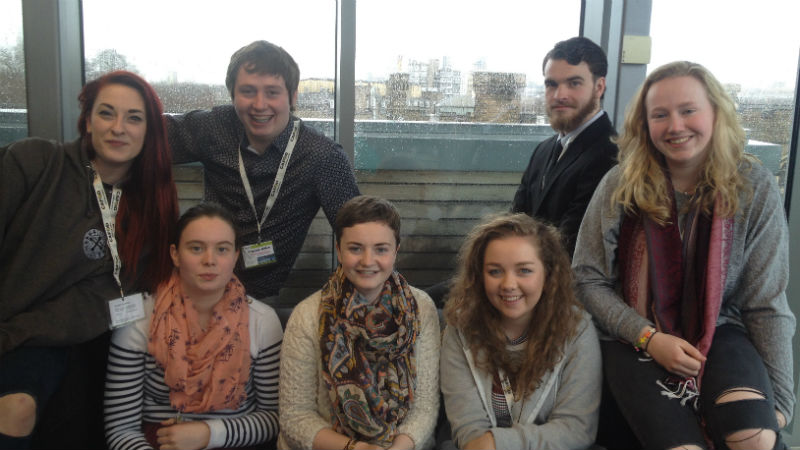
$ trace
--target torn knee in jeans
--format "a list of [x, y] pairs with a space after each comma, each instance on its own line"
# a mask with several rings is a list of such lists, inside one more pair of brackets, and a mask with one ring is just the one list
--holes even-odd
[[30, 435], [35, 425], [36, 415], [36, 401], [30, 394], [24, 393], [12, 393], [0, 397], [0, 433], [12, 437], [24, 437]]
[[773, 449], [776, 441], [776, 435], [774, 431], [762, 428], [758, 429], [747, 429], [736, 431], [731, 433], [725, 438], [725, 442], [731, 450], [745, 449], [760, 450], [758, 449], [768, 450]]
[[719, 413], [719, 419], [720, 431], [728, 448], [733, 449], [763, 449], [768, 450], [774, 447], [776, 440], [776, 431], [770, 428], [770, 421], [765, 419], [759, 420], [755, 423], [742, 420], [746, 415], [740, 413], [745, 409], [752, 411], [755, 407], [761, 413], [756, 416], [763, 418], [765, 414], [769, 420], [773, 419], [768, 415], [773, 414], [764, 394], [757, 389], [746, 387], [728, 389], [722, 393], [715, 399], [715, 406]]
[[724, 391], [719, 395], [715, 401], [715, 404], [721, 404], [734, 401], [757, 399], [766, 399], [763, 393], [756, 389], [747, 387], [742, 387], [740, 388], [732, 388]]

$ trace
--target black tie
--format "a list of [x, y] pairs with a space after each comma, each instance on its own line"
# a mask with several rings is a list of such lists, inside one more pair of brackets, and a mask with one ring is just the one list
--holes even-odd
[[563, 147], [561, 143], [561, 139], [557, 139], [556, 144], [554, 148], [549, 156], [545, 169], [542, 175], [541, 182], [541, 189], [543, 190], [545, 186], [546, 179], [553, 170], [558, 160]]

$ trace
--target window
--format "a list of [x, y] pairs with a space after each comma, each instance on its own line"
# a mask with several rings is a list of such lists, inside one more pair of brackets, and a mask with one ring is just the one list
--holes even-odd
[[[756, 3], [739, 2], [735, 8], [728, 1], [654, 0], [651, 19], [652, 59], [647, 71], [674, 60], [688, 60], [702, 64], [712, 72], [729, 91], [737, 105], [739, 115], [748, 137], [746, 151], [758, 157], [764, 165], [775, 174], [782, 192], [786, 185], [789, 146], [792, 127], [800, 35], [797, 31], [796, 19], [800, 14], [800, 4], [793, 0], [766, 0]], [[713, 17], [713, 26], [709, 26], [709, 17]]]
[[1, 2], [0, 7], [0, 146], [27, 137], [27, 112], [25, 78], [25, 66], [22, 31], [22, 2]]
[[294, 57], [300, 68], [301, 77], [297, 115], [304, 118], [332, 118], [332, 109], [335, 56], [334, 52], [336, 4], [334, 0], [297, 0], [289, 2], [273, 2], [233, 0], [215, 8], [198, 7], [197, 2], [185, 0], [167, 1], [143, 0], [124, 10], [124, 21], [118, 20], [120, 13], [119, 5], [101, 0], [84, 0], [84, 40], [87, 81], [110, 70], [125, 69], [137, 72], [153, 84], [168, 112], [176, 113], [230, 103], [230, 96], [224, 84], [226, 71], [231, 55], [238, 49], [256, 40], [267, 40], [283, 47]]
[[581, 1], [558, 2], [497, 0], [488, 7], [483, 1], [445, 0], [412, 0], [389, 4], [380, 0], [357, 1], [355, 122], [355, 168], [361, 192], [392, 199], [403, 217], [403, 239], [397, 266], [413, 285], [424, 287], [446, 280], [451, 274], [457, 251], [466, 233], [486, 214], [509, 210], [516, 189], [535, 145], [555, 133], [547, 124], [544, 102], [542, 59], [555, 43], [579, 34]]

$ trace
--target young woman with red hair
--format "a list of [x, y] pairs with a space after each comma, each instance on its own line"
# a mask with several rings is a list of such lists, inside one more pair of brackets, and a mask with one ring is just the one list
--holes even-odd
[[113, 327], [137, 318], [142, 292], [151, 292], [172, 274], [168, 248], [178, 210], [161, 104], [148, 82], [131, 72], [111, 72], [87, 84], [80, 94], [79, 139], [65, 144], [31, 137], [0, 149], [0, 285], [0, 448], [26, 448], [30, 442], [30, 436], [39, 414], [67, 371], [70, 345], [87, 342]]

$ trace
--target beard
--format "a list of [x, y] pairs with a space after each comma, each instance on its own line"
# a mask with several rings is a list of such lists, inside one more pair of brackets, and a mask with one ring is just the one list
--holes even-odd
[[567, 134], [575, 129], [583, 123], [594, 112], [599, 109], [599, 99], [593, 98], [592, 99], [575, 111], [570, 115], [554, 115], [553, 113], [552, 106], [548, 104], [547, 109], [548, 116], [550, 120], [550, 126], [556, 131], [563, 134]]

